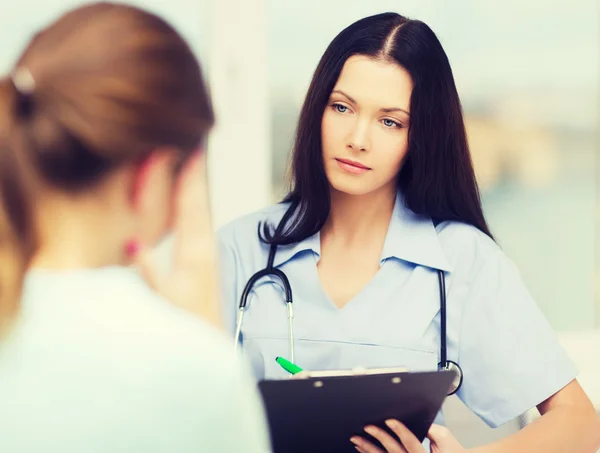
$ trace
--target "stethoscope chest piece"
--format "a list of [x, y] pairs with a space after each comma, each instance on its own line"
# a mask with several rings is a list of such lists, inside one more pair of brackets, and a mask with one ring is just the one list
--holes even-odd
[[445, 370], [453, 372], [455, 376], [448, 390], [448, 396], [455, 394], [460, 388], [462, 384], [463, 380], [463, 373], [461, 367], [456, 363], [452, 361], [446, 361], [445, 366], [440, 363], [440, 370]]

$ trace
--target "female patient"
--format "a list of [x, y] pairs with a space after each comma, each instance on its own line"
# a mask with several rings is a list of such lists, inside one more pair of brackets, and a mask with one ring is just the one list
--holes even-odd
[[[212, 277], [212, 255], [201, 148], [214, 119], [199, 65], [185, 41], [161, 18], [131, 7], [102, 3], [73, 10], [35, 36], [20, 58], [11, 77], [0, 80], [0, 188], [4, 203], [0, 218], [0, 305], [3, 327], [0, 343], [0, 450], [4, 452], [237, 452], [262, 452], [270, 448], [261, 406], [243, 366], [237, 362], [230, 345], [210, 323], [217, 323]], [[154, 278], [149, 265], [144, 266], [161, 298], [123, 265], [132, 264], [142, 248], [153, 246], [171, 226], [175, 231], [174, 267], [166, 278]], [[31, 266], [19, 296], [20, 280], [28, 262]], [[209, 318], [207, 323], [188, 312], [192, 311]], [[35, 190], [35, 203], [27, 193], [27, 188]], [[32, 168], [29, 185], [25, 180], [27, 168]]]

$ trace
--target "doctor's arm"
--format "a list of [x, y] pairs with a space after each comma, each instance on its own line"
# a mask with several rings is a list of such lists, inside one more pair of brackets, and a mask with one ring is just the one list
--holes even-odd
[[[576, 380], [565, 387], [537, 406], [543, 416], [516, 434], [494, 443], [468, 450], [461, 446], [447, 428], [433, 425], [428, 435], [433, 453], [568, 453], [595, 453], [600, 447], [600, 421], [590, 401]], [[382, 450], [360, 437], [352, 438], [360, 453], [426, 453], [418, 439], [403, 425], [393, 420], [387, 422], [390, 429], [397, 435], [396, 439], [377, 427], [367, 427], [368, 432], [380, 441], [386, 449]]]
[[473, 453], [502, 453], [507, 452], [522, 453], [561, 453], [565, 452], [580, 453], [595, 453], [600, 446], [600, 420], [587, 396], [576, 380], [575, 380], [537, 406], [542, 416], [519, 432], [498, 442], [472, 450]]
[[[466, 379], [457, 395], [471, 410], [493, 427], [498, 427], [536, 406], [542, 415], [538, 420], [517, 433], [497, 442], [473, 449], [471, 453], [595, 453], [600, 446], [600, 422], [589, 399], [576, 380], [577, 370], [558, 340], [556, 335], [529, 294], [514, 264], [499, 250], [488, 257], [471, 283], [462, 314], [458, 358]], [[396, 440], [379, 429], [379, 440], [385, 439], [386, 452], [420, 453], [425, 451], [416, 438], [401, 425], [395, 425]], [[461, 453], [470, 451], [463, 448], [446, 428], [434, 425], [428, 436], [434, 453]], [[359, 439], [360, 451], [367, 453], [381, 453], [374, 445], [365, 443], [365, 439]], [[399, 438], [406, 447], [400, 447]]]
[[543, 416], [517, 433], [496, 443], [475, 449], [476, 453], [515, 452], [544, 452], [595, 453], [600, 446], [600, 422], [592, 404], [576, 379], [578, 370], [560, 343], [556, 334], [529, 293], [514, 263], [499, 251], [490, 256], [472, 285], [463, 316], [459, 355], [465, 376], [471, 376], [458, 395], [468, 407], [492, 426], [499, 426], [536, 406]]
[[463, 316], [459, 355], [464, 374], [471, 376], [458, 395], [469, 408], [492, 426], [499, 426], [536, 406], [543, 416], [514, 435], [495, 443], [475, 449], [476, 453], [515, 452], [544, 452], [595, 453], [600, 446], [600, 423], [592, 404], [576, 379], [578, 370], [560, 343], [556, 334], [529, 293], [514, 263], [499, 250], [490, 256], [472, 285]]

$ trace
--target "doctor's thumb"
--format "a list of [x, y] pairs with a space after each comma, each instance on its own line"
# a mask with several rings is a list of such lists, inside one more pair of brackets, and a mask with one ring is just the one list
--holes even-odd
[[431, 451], [439, 451], [445, 453], [463, 453], [467, 451], [452, 434], [449, 429], [444, 426], [433, 424], [430, 429], [427, 435], [433, 446], [437, 447], [437, 449]]

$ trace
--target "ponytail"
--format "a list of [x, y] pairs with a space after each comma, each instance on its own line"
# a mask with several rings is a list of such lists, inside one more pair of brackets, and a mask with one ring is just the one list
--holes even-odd
[[20, 123], [23, 119], [23, 108], [27, 100], [20, 94], [11, 78], [0, 79], [0, 331], [17, 314], [23, 278], [27, 267], [35, 249], [34, 227], [32, 216], [31, 178], [26, 161], [26, 154], [23, 149], [23, 142], [20, 136]]

